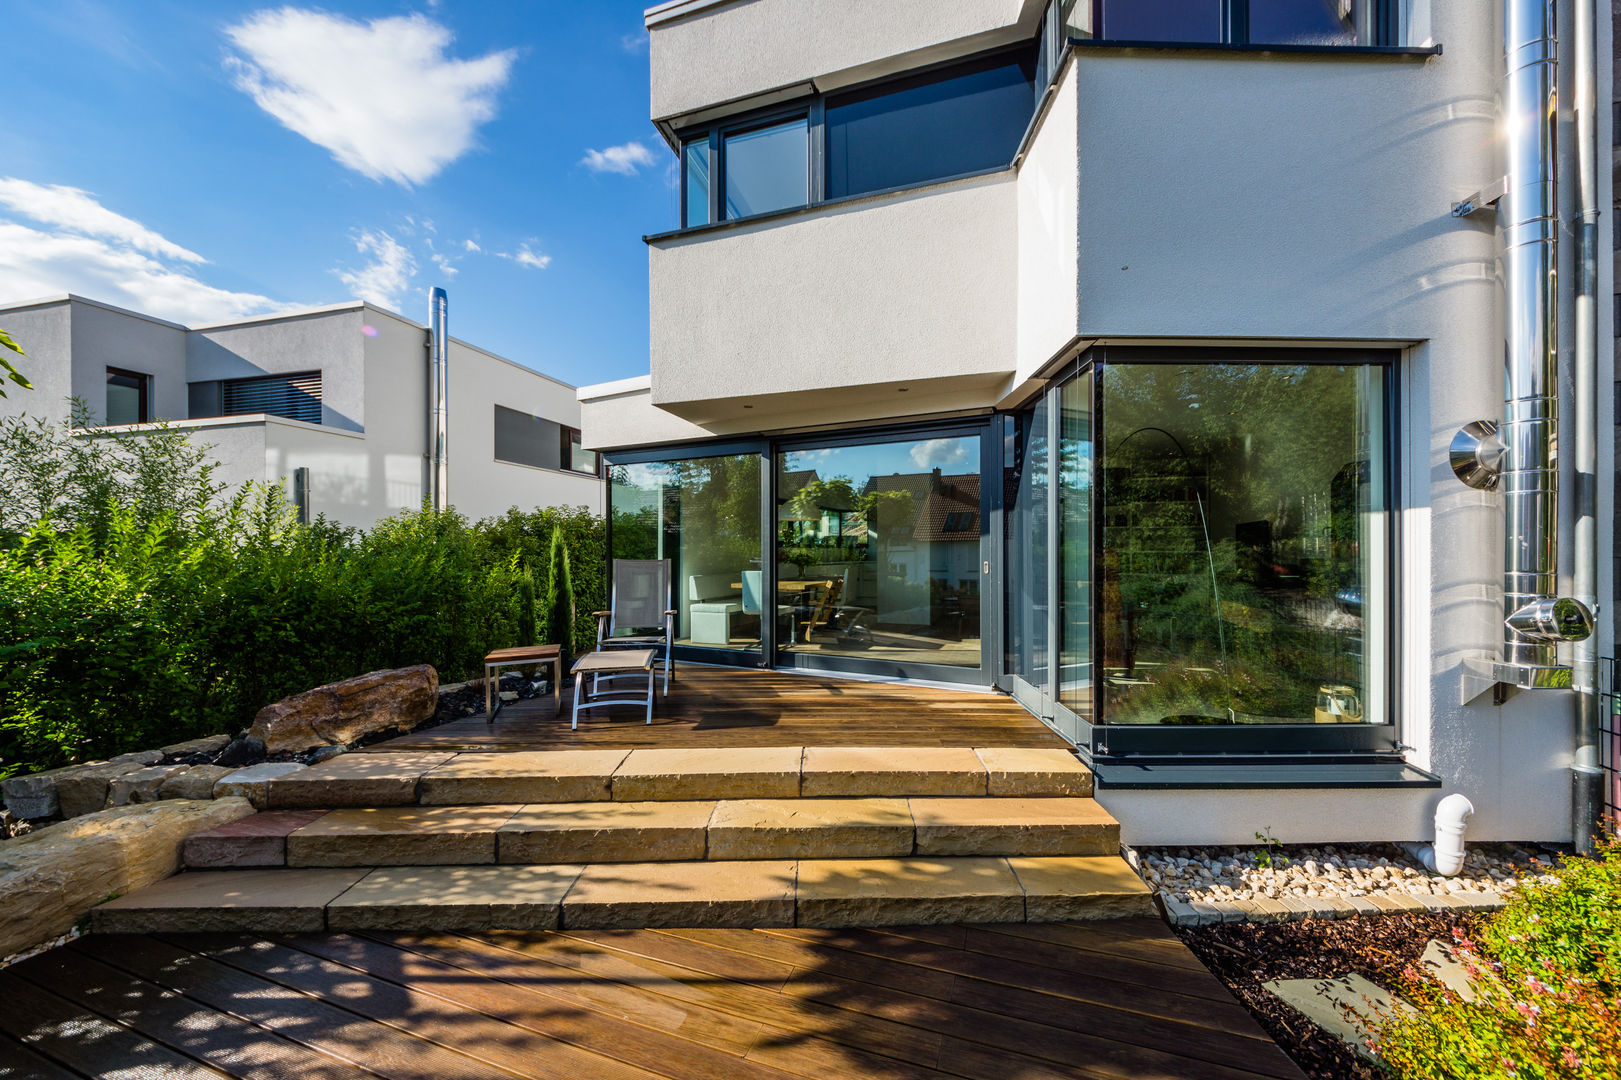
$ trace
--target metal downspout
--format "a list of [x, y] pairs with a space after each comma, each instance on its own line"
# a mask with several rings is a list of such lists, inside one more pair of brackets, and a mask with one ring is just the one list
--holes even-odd
[[[1577, 176], [1575, 239], [1574, 326], [1572, 446], [1573, 472], [1572, 594], [1591, 610], [1597, 610], [1597, 395], [1599, 215], [1596, 166], [1597, 144], [1597, 98], [1596, 0], [1574, 0], [1574, 32], [1572, 36], [1576, 172]], [[1587, 854], [1592, 848], [1602, 812], [1602, 773], [1599, 760], [1600, 702], [1595, 686], [1597, 657], [1593, 637], [1575, 643], [1572, 656], [1574, 727], [1572, 793], [1572, 834], [1577, 850]]]

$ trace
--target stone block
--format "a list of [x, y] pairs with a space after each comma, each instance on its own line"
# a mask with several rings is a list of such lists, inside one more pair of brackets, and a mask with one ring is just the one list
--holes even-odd
[[1260, 922], [1271, 921], [1263, 918], [1260, 909], [1253, 901], [1242, 898], [1235, 898], [1227, 901], [1222, 901], [1218, 906], [1222, 908], [1225, 914], [1226, 909], [1230, 908], [1236, 911], [1237, 915], [1234, 919], [1225, 921]]
[[1495, 892], [1466, 890], [1450, 894], [1459, 907], [1481, 910], [1492, 910], [1502, 908], [1505, 902], [1501, 896]]
[[1264, 897], [1254, 897], [1249, 901], [1255, 909], [1252, 918], [1258, 922], [1278, 922], [1285, 921], [1291, 917], [1290, 911], [1275, 899]]
[[160, 762], [164, 755], [162, 750], [143, 750], [119, 755], [110, 759], [110, 763], [117, 764], [133, 763], [140, 767], [154, 765]]
[[559, 929], [561, 902], [583, 869], [576, 865], [544, 865], [540, 866], [448, 866], [384, 868], [372, 871], [327, 906], [327, 924], [330, 931], [375, 930], [408, 930], [413, 931], [552, 930]]
[[800, 792], [804, 796], [841, 797], [880, 796], [984, 796], [987, 792], [986, 767], [972, 749], [932, 747], [805, 747]]
[[497, 861], [504, 864], [690, 861], [706, 859], [706, 829], [717, 804], [711, 801], [626, 803], [594, 802], [527, 805], [497, 831]]
[[1167, 921], [1174, 926], [1196, 926], [1200, 924], [1200, 917], [1189, 904], [1162, 893], [1159, 898], [1164, 910]]
[[629, 754], [628, 750], [590, 750], [460, 754], [423, 775], [418, 796], [422, 805], [472, 805], [484, 803], [578, 803], [611, 799], [611, 776]]
[[56, 788], [57, 778], [62, 770], [51, 771], [9, 778], [0, 783], [6, 809], [16, 817], [35, 820], [54, 817], [60, 810]]
[[273, 779], [286, 777], [305, 770], [307, 766], [294, 762], [265, 762], [233, 771], [218, 780], [214, 788], [214, 797], [237, 796], [245, 798], [258, 810], [267, 809], [267, 784]]
[[678, 927], [790, 927], [795, 925], [795, 865], [792, 861], [752, 861], [659, 862], [586, 866], [564, 899], [561, 918], [563, 929], [604, 929]]
[[164, 783], [185, 770], [185, 765], [155, 765], [141, 768], [114, 778], [109, 785], [108, 802], [109, 806], [121, 806], [138, 803], [146, 803], [158, 801], [160, 797], [159, 792]]
[[165, 757], [177, 757], [198, 754], [213, 754], [225, 748], [232, 741], [229, 735], [215, 735], [190, 740], [162, 747], [160, 753]]
[[1189, 905], [1193, 910], [1197, 920], [1196, 925], [1203, 926], [1214, 925], [1222, 921], [1221, 914], [1212, 904], [1200, 901], [1190, 901]]
[[987, 773], [987, 794], [993, 796], [1091, 796], [1093, 792], [1093, 774], [1068, 750], [1000, 747], [983, 747], [973, 750]]
[[88, 910], [109, 897], [138, 890], [175, 872], [179, 868], [183, 843], [188, 836], [252, 813], [250, 805], [240, 798], [211, 801], [171, 801], [130, 806], [84, 815], [5, 843], [0, 867], [0, 956], [8, 955], [67, 932]]
[[74, 818], [106, 808], [110, 783], [115, 778], [144, 767], [139, 763], [132, 761], [115, 761], [74, 767], [60, 771], [56, 781], [56, 789], [61, 813], [64, 818]]
[[332, 743], [346, 745], [374, 732], [411, 729], [432, 717], [437, 704], [438, 676], [430, 664], [371, 672], [295, 695], [259, 710], [248, 733], [263, 742], [269, 754], [285, 750], [297, 752]]
[[1318, 917], [1315, 902], [1307, 898], [1293, 897], [1283, 897], [1278, 901], [1289, 913], [1288, 917], [1292, 920], [1300, 920]]
[[800, 760], [804, 751], [798, 747], [757, 748], [639, 749], [631, 751], [614, 773], [611, 781], [612, 799], [625, 802], [763, 798], [791, 798], [800, 795]]
[[406, 806], [417, 804], [421, 778], [428, 771], [451, 760], [455, 756], [449, 752], [370, 752], [346, 754], [270, 782], [267, 787], [268, 807], [278, 809]]
[[905, 799], [861, 798], [794, 798], [790, 799], [721, 801], [717, 805], [708, 830], [708, 858], [718, 859], [846, 858], [906, 856], [913, 853], [914, 831], [912, 814]]
[[1114, 855], [1054, 857], [1011, 857], [1006, 860], [1025, 894], [1025, 917], [1028, 922], [1053, 922], [1153, 915], [1152, 891], [1124, 860]]
[[1378, 895], [1386, 897], [1394, 906], [1394, 910], [1405, 911], [1425, 911], [1430, 909], [1413, 895], [1399, 891], [1388, 891]]
[[478, 865], [495, 863], [496, 831], [521, 808], [515, 804], [474, 807], [398, 807], [332, 810], [315, 821], [291, 833], [287, 839], [287, 862], [290, 867], [331, 866], [361, 866]]
[[1074, 855], [1117, 854], [1120, 824], [1091, 798], [1018, 797], [996, 798], [941, 798], [915, 797], [909, 800], [916, 827], [916, 852], [920, 855]]
[[953, 858], [848, 859], [806, 860], [799, 863], [797, 925], [809, 927], [841, 927], [972, 922], [1022, 922], [1025, 918], [1025, 892], [1005, 859], [986, 857]]
[[184, 864], [191, 869], [218, 869], [280, 867], [286, 864], [286, 835], [318, 819], [326, 811], [270, 811], [258, 813], [193, 835], [186, 840], [183, 852]]
[[191, 933], [195, 932], [284, 933], [324, 931], [327, 905], [368, 873], [363, 869], [328, 869], [296, 871], [269, 869], [187, 872], [97, 907], [92, 913], [92, 928], [99, 933]]
[[1314, 905], [1317, 917], [1322, 918], [1340, 919], [1350, 917], [1355, 913], [1355, 909], [1346, 899], [1332, 896], [1315, 898]]
[[166, 779], [159, 788], [158, 797], [162, 799], [212, 799], [214, 786], [233, 770], [215, 765], [197, 765], [187, 767]]
[[1376, 915], [1381, 913], [1381, 909], [1367, 896], [1350, 896], [1345, 899], [1355, 915], [1360, 916]]
[[1456, 905], [1451, 902], [1448, 896], [1444, 895], [1427, 893], [1414, 894], [1414, 897], [1424, 910], [1432, 912], [1442, 912], [1454, 909], [1462, 905]]

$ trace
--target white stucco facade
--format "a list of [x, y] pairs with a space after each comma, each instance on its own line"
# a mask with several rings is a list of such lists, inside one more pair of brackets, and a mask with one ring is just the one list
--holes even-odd
[[[0, 322], [28, 351], [21, 365], [35, 386], [0, 400], [0, 414], [26, 413], [59, 422], [68, 418], [70, 396], [80, 398], [99, 424], [109, 366], [146, 376], [150, 419], [167, 421], [210, 448], [220, 465], [217, 475], [233, 492], [249, 481], [288, 484], [297, 469], [309, 469], [309, 512], [352, 527], [368, 528], [387, 516], [421, 505], [426, 489], [428, 371], [426, 326], [362, 302], [227, 323], [188, 328], [81, 298], [66, 296], [0, 307]], [[472, 519], [503, 514], [509, 507], [582, 506], [598, 513], [602, 496], [596, 476], [497, 460], [493, 435], [495, 406], [503, 406], [567, 429], [580, 427], [574, 387], [453, 338], [450, 343], [451, 504]], [[264, 414], [192, 417], [188, 388], [195, 384], [318, 371], [321, 390], [320, 423]]]

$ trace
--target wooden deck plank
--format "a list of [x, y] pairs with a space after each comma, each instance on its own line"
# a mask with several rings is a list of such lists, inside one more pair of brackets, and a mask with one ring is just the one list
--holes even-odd
[[[1302, 1075], [1235, 1002], [1199, 995], [1210, 975], [1173, 958], [1180, 943], [1153, 919], [1064, 925], [1030, 935], [1009, 927], [899, 927], [880, 930], [682, 930], [305, 935], [269, 940], [237, 935], [89, 937], [0, 972], [0, 991], [13, 1006], [0, 1020], [0, 1077], [38, 1075], [44, 1080], [102, 1076], [116, 1065], [139, 1077], [327, 1080], [362, 1074], [386, 1080], [591, 1077], [609, 1080], [1057, 1080], [1064, 1076], [1102, 1080], [1301, 1080]], [[1109, 978], [1091, 970], [1113, 963]]]
[[550, 696], [505, 705], [493, 725], [481, 714], [371, 745], [359, 751], [444, 750], [513, 751], [547, 749], [833, 745], [838, 746], [1002, 746], [1063, 749], [1069, 745], [1004, 694], [802, 675], [794, 672], [722, 668], [681, 664], [667, 696], [656, 697], [653, 724], [648, 726], [640, 709], [603, 710], [570, 730], [570, 689], [565, 689], [562, 715], [554, 715]]

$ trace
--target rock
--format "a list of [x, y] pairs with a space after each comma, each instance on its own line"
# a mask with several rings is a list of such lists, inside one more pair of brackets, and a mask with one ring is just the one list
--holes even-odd
[[389, 730], [407, 730], [431, 718], [437, 702], [438, 674], [429, 664], [370, 673], [294, 695], [259, 711], [248, 734], [261, 741], [267, 752], [300, 751], [324, 745], [351, 743], [367, 734]]
[[321, 747], [308, 754], [307, 759], [309, 764], [313, 765], [329, 760], [346, 752], [347, 748], [341, 745], [333, 745]]
[[54, 816], [60, 811], [56, 787], [57, 778], [62, 770], [54, 770], [35, 774], [9, 778], [0, 783], [6, 809], [19, 818], [26, 819], [42, 819]]
[[155, 802], [160, 798], [158, 792], [165, 781], [185, 770], [186, 766], [176, 765], [165, 766], [157, 765], [138, 769], [114, 778], [109, 785], [108, 802], [109, 806], [123, 806], [131, 804]]
[[307, 766], [294, 762], [266, 762], [230, 772], [215, 783], [213, 793], [216, 799], [237, 796], [247, 799], [255, 809], [264, 810], [267, 805], [267, 782], [274, 778], [283, 777], [305, 770]]
[[163, 799], [182, 799], [205, 800], [212, 799], [214, 786], [233, 770], [215, 765], [197, 765], [187, 767], [165, 780], [159, 789], [158, 798]]
[[252, 814], [252, 807], [243, 799], [227, 799], [207, 802], [174, 801], [124, 807], [86, 815], [6, 843], [0, 870], [0, 955], [9, 955], [67, 932], [93, 905], [164, 879], [179, 868], [182, 844], [188, 835]]
[[141, 764], [130, 761], [120, 762], [105, 762], [73, 767], [62, 771], [57, 776], [56, 787], [60, 810], [64, 818], [73, 818], [104, 809], [107, 804], [109, 785], [114, 778], [141, 768]]
[[259, 739], [244, 735], [233, 740], [221, 751], [216, 759], [215, 764], [229, 768], [243, 767], [263, 760], [266, 752], [264, 743]]
[[201, 754], [213, 754], [223, 749], [233, 740], [227, 735], [216, 735], [186, 741], [163, 747], [160, 752], [166, 757], [180, 757]]
[[132, 762], [140, 766], [147, 766], [156, 764], [163, 759], [163, 752], [159, 750], [144, 750], [120, 755], [110, 759], [110, 763], [119, 764]]
[[504, 690], [499, 692], [499, 699], [504, 703], [511, 703], [519, 700], [519, 694], [514, 691], [506, 691]]

